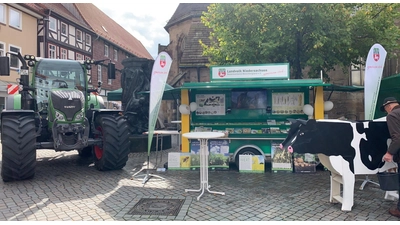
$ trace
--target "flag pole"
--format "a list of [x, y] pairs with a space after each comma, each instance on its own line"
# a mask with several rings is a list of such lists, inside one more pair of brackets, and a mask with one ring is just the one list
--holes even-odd
[[[160, 176], [150, 173], [149, 172], [150, 156], [150, 152], [156, 124], [158, 117], [159, 111], [164, 90], [168, 75], [172, 62], [172, 58], [165, 52], [160, 52], [157, 57], [154, 63], [152, 70], [150, 86], [150, 96], [149, 113], [148, 140], [147, 168], [146, 173], [142, 179], [143, 180], [142, 184], [144, 185], [150, 178], [155, 177], [161, 179], [165, 179]], [[156, 147], [156, 152], [158, 148], [158, 136], [157, 134]], [[143, 169], [138, 172], [139, 174]]]
[[[387, 52], [380, 44], [376, 43], [370, 49], [368, 53], [365, 67], [364, 88], [364, 114], [365, 120], [375, 120], [375, 113], [379, 90], [387, 53]], [[379, 184], [369, 179], [367, 174], [361, 185], [359, 189], [363, 190], [365, 185], [369, 182], [379, 186]]]

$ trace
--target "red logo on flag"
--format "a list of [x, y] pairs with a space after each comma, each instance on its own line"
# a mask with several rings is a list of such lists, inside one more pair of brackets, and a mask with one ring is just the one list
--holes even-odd
[[163, 69], [165, 67], [166, 63], [166, 57], [163, 55], [161, 55], [160, 58], [160, 65]]
[[374, 61], [378, 61], [380, 57], [379, 50], [379, 48], [374, 48], [373, 51], [373, 57]]

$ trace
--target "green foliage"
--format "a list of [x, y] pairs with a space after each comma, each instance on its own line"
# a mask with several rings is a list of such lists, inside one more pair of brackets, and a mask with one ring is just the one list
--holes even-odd
[[202, 43], [204, 55], [209, 57], [211, 65], [248, 64], [283, 63], [289, 63], [291, 67], [291, 78], [303, 78], [303, 69], [310, 66], [309, 77], [319, 77], [321, 69], [328, 80], [327, 72], [334, 69], [337, 65], [347, 69], [353, 63], [359, 63], [361, 57], [365, 59], [371, 46], [376, 43], [380, 43], [388, 52], [389, 57], [399, 50], [399, 44], [400, 30], [394, 21], [399, 17], [399, 4], [388, 3], [384, 4], [367, 3], [349, 4], [338, 3], [334, 4], [321, 4], [299, 3], [282, 4], [274, 3], [240, 3], [232, 4], [224, 3], [220, 4], [210, 4], [208, 11], [203, 13], [201, 20], [205, 25], [213, 30], [210, 37], [211, 41], [210, 46]]

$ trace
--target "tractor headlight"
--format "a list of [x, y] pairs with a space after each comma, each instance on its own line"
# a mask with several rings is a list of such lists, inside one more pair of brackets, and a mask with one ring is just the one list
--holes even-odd
[[31, 60], [28, 61], [28, 66], [33, 67], [35, 65], [35, 61]]
[[55, 116], [58, 121], [65, 121], [65, 119], [64, 115], [57, 111], [55, 111]]
[[82, 120], [84, 118], [84, 114], [83, 111], [81, 111], [77, 113], [75, 117], [75, 120]]

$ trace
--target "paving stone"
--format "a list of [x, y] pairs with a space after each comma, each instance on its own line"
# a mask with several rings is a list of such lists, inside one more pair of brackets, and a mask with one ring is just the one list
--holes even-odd
[[[143, 187], [143, 182], [131, 179], [147, 160], [147, 153], [131, 153], [127, 164], [122, 170], [116, 171], [99, 172], [93, 166], [91, 161], [80, 158], [76, 151], [66, 152], [59, 152], [43, 150], [37, 152], [37, 163], [36, 174], [34, 178], [26, 181], [5, 183], [0, 181], [0, 221], [12, 220], [17, 221], [73, 221], [77, 220], [88, 221], [203, 221], [355, 221], [363, 220], [382, 221], [398, 221], [398, 218], [390, 216], [387, 212], [389, 208], [394, 206], [396, 201], [383, 200], [384, 191], [372, 185], [367, 185], [362, 191], [357, 188], [362, 183], [357, 181], [355, 185], [354, 196], [354, 205], [351, 212], [342, 212], [340, 203], [335, 204], [329, 203], [329, 171], [320, 171], [308, 174], [280, 173], [272, 173], [268, 167], [265, 173], [261, 174], [239, 173], [234, 166], [228, 171], [215, 171], [209, 172], [210, 189], [226, 192], [225, 196], [204, 193], [199, 202], [196, 198], [199, 193], [184, 193], [185, 188], [198, 188], [199, 172], [195, 171], [167, 171], [160, 174], [164, 177], [164, 181], [149, 180]], [[158, 215], [148, 216], [128, 215], [129, 210], [142, 198], [184, 199], [185, 201], [177, 216], [164, 216]], [[178, 149], [163, 150], [165, 154], [162, 164], [166, 163], [168, 153]], [[154, 155], [151, 151], [150, 164], [154, 164]], [[377, 178], [371, 175], [371, 179]]]

